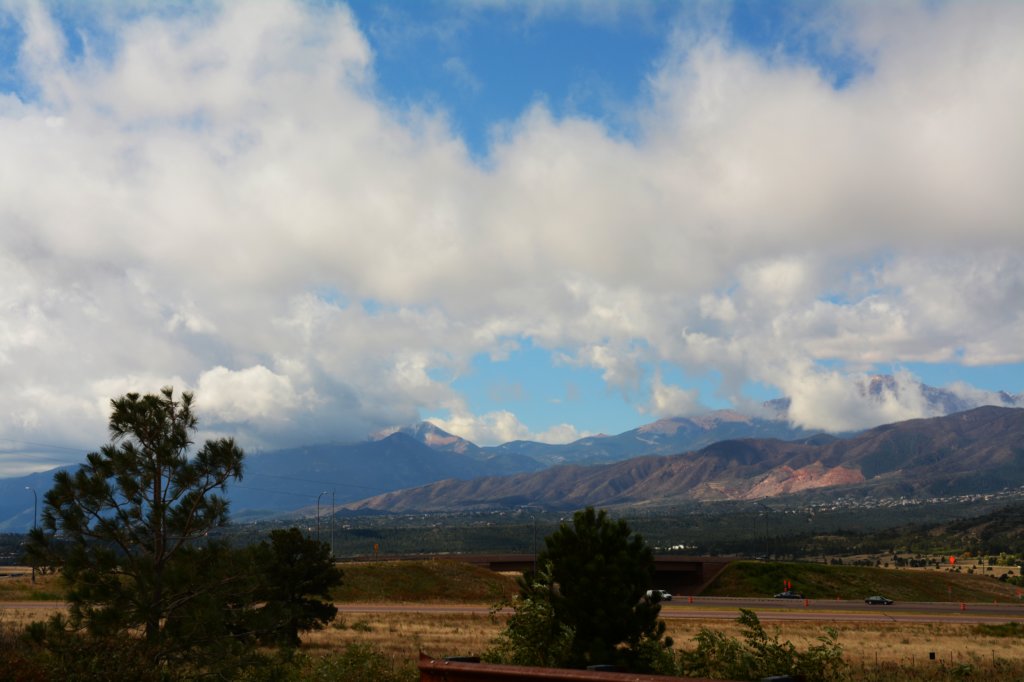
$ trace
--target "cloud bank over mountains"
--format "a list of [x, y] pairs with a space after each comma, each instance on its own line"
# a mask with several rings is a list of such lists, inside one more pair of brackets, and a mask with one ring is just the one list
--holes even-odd
[[[722, 378], [717, 393], [740, 409], [760, 403], [744, 391], [753, 382], [791, 398], [790, 418], [801, 427], [846, 430], [925, 414], [913, 391], [867, 401], [856, 380], [906, 363], [1017, 364], [1024, 362], [1024, 125], [1024, 5], [1016, 3], [834, 4], [795, 26], [858, 67], [838, 85], [827, 67], [781, 49], [756, 51], [735, 43], [719, 20], [681, 20], [631, 113], [636, 128], [628, 136], [591, 117], [554, 115], [541, 98], [495, 126], [491, 145], [481, 160], [452, 129], [443, 108], [397, 107], [377, 90], [373, 48], [347, 7], [268, 2], [213, 5], [182, 12], [97, 10], [79, 30], [68, 32], [45, 4], [0, 3], [0, 24], [20, 38], [0, 94], [0, 447], [25, 451], [34, 443], [92, 448], [104, 441], [108, 400], [127, 390], [195, 389], [204, 426], [256, 448], [359, 438], [383, 426], [416, 422], [425, 410], [447, 410], [442, 428], [484, 445], [523, 437], [566, 441], [583, 434], [569, 422], [540, 434], [509, 411], [477, 415], [451, 383], [482, 353], [498, 361], [524, 342], [550, 350], [561, 364], [600, 369], [607, 385], [655, 416], [698, 411], [708, 396], [663, 381], [643, 382], [650, 367], [662, 364]], [[982, 402], [994, 398], [965, 385], [949, 387]], [[905, 372], [901, 384], [921, 383]]]

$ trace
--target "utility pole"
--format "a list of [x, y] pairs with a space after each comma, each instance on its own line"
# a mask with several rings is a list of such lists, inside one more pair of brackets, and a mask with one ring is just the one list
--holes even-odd
[[769, 560], [770, 554], [769, 525], [768, 527], [769, 514], [775, 510], [760, 501], [756, 501], [754, 502], [765, 510], [762, 514], [765, 520], [765, 561]]
[[534, 505], [520, 505], [519, 510], [529, 512], [532, 521], [533, 531], [533, 541], [532, 545], [533, 561], [533, 570], [536, 574], [537, 564], [537, 526], [538, 522], [537, 517], [537, 513], [543, 509]]
[[[31, 490], [34, 498], [33, 513], [33, 519], [32, 530], [35, 531], [37, 524], [37, 493], [33, 486], [25, 486], [25, 490]], [[31, 568], [32, 568], [31, 580], [33, 584], [36, 582], [36, 569], [35, 562], [33, 559]]]
[[319, 543], [320, 540], [320, 498], [329, 491], [322, 491], [317, 498], [316, 529], [316, 538]]
[[536, 574], [537, 568], [537, 518], [535, 513], [533, 516], [533, 573]]
[[334, 558], [335, 551], [334, 546], [334, 533], [335, 511], [335, 491], [331, 490], [332, 498], [332, 503], [331, 510], [332, 508], [330, 528], [330, 554], [332, 561]]

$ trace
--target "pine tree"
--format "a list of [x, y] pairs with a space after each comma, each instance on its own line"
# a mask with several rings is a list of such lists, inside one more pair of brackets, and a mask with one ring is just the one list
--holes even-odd
[[[635, 670], [645, 667], [640, 652], [650, 650], [650, 644], [662, 641], [666, 626], [659, 619], [660, 605], [646, 598], [646, 592], [651, 586], [654, 568], [653, 552], [640, 535], [634, 534], [624, 520], [612, 521], [604, 510], [597, 512], [592, 508], [575, 513], [571, 526], [563, 523], [557, 531], [545, 539], [545, 548], [538, 557], [538, 564], [551, 566], [551, 578], [556, 589], [552, 590], [551, 597], [555, 618], [573, 631], [573, 637], [567, 664], [576, 667], [599, 664], [612, 664]], [[666, 639], [663, 644], [671, 647], [671, 640]]]
[[206, 612], [197, 606], [241, 580], [242, 576], [204, 574], [197, 577], [193, 566], [226, 553], [226, 549], [200, 545], [210, 531], [228, 522], [228, 503], [221, 494], [230, 480], [241, 479], [244, 453], [231, 439], [208, 440], [193, 456], [189, 455], [198, 421], [192, 410], [193, 395], [185, 391], [178, 400], [169, 386], [158, 395], [130, 393], [113, 400], [109, 426], [111, 442], [87, 457], [87, 462], [73, 473], [62, 471], [55, 475], [53, 488], [46, 494], [41, 527], [32, 534], [33, 551], [53, 555], [69, 585], [68, 598], [71, 624], [103, 637], [125, 635], [141, 627], [151, 659], [159, 661], [174, 651], [187, 650], [191, 644], [181, 633], [201, 635], [202, 627], [181, 625], [184, 614]]

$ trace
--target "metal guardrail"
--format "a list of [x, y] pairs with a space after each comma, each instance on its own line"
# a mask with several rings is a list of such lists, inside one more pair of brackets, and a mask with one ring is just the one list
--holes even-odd
[[418, 665], [421, 682], [564, 682], [568, 681], [583, 682], [712, 682], [704, 678], [688, 678], [645, 674], [588, 670], [543, 668], [469, 662], [465, 659], [435, 659], [421, 652]]

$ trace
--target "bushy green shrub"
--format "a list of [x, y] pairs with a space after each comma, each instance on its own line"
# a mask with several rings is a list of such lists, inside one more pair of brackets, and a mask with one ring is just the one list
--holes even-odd
[[398, 662], [386, 656], [371, 645], [362, 643], [350, 643], [341, 653], [315, 658], [309, 658], [297, 671], [296, 680], [332, 682], [343, 680], [347, 682], [413, 682], [419, 679], [418, 669], [409, 661]]
[[810, 682], [835, 682], [847, 679], [847, 666], [842, 657], [842, 650], [836, 630], [828, 627], [818, 643], [801, 652], [790, 641], [780, 642], [777, 633], [769, 636], [753, 611], [742, 608], [738, 621], [742, 628], [742, 639], [728, 636], [708, 628], [701, 628], [695, 638], [697, 645], [694, 650], [681, 652], [679, 656], [679, 674], [696, 677], [709, 677], [739, 680], [755, 680], [771, 676], [788, 675]]
[[551, 602], [550, 593], [554, 588], [550, 572], [550, 565], [544, 564], [539, 572], [521, 581], [521, 593], [512, 599], [495, 605], [494, 611], [510, 606], [513, 611], [507, 622], [506, 627], [492, 643], [492, 648], [482, 657], [489, 662], [528, 666], [555, 667], [561, 666], [569, 658], [571, 645], [574, 633], [572, 628], [558, 620]]
[[16, 642], [19, 665], [15, 670], [8, 666], [0, 675], [3, 680], [41, 681], [58, 680], [76, 682], [167, 682], [205, 677], [216, 679], [281, 679], [275, 673], [278, 657], [261, 653], [248, 646], [219, 646], [216, 652], [204, 650], [196, 651], [194, 658], [177, 660], [174, 664], [154, 659], [152, 650], [141, 636], [109, 636], [71, 627], [67, 619], [59, 614], [47, 621], [32, 623], [16, 635], [7, 635], [4, 639]]

